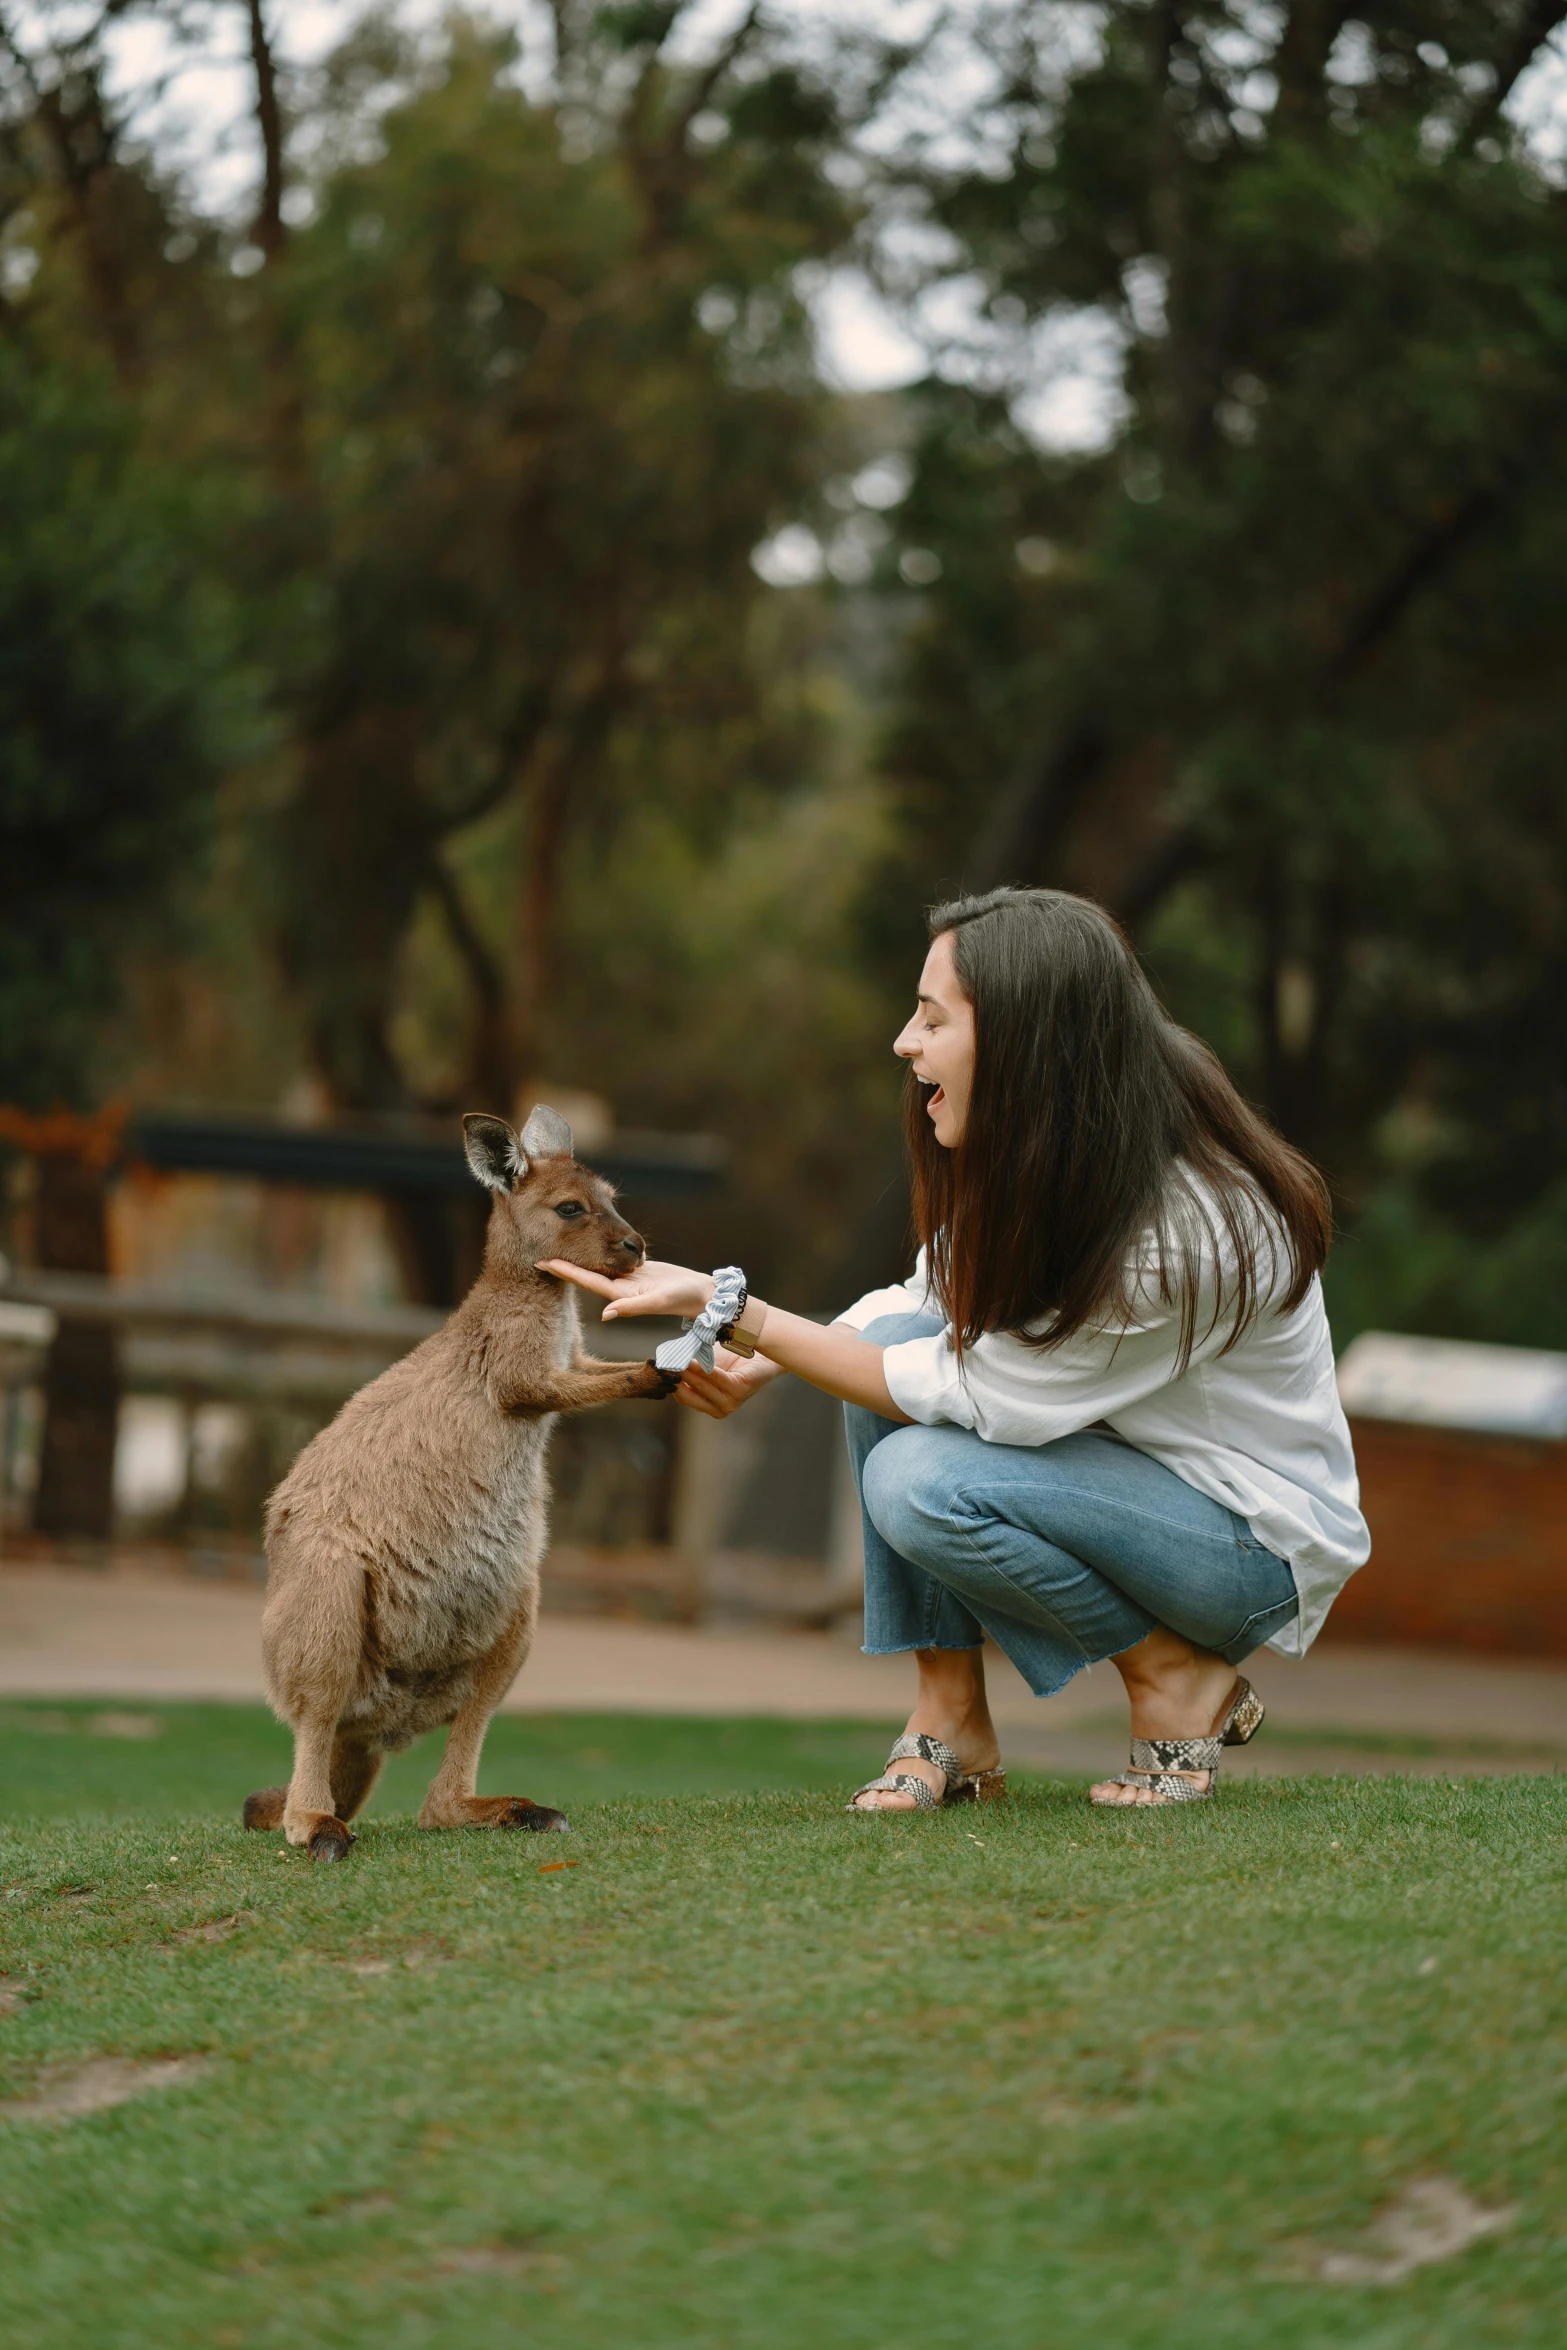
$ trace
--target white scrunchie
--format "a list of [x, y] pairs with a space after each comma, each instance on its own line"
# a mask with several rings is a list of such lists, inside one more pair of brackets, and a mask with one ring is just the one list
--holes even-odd
[[664, 1342], [655, 1351], [654, 1361], [659, 1370], [680, 1375], [695, 1361], [706, 1372], [714, 1370], [714, 1347], [742, 1310], [746, 1296], [746, 1282], [742, 1268], [731, 1266], [714, 1270], [714, 1293], [700, 1314], [685, 1324], [682, 1335]]

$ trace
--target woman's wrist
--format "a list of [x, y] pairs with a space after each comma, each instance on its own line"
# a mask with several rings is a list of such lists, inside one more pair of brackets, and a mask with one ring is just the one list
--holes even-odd
[[756, 1356], [759, 1347], [768, 1312], [765, 1302], [748, 1293], [740, 1311], [725, 1333], [723, 1343], [733, 1352], [746, 1359]]

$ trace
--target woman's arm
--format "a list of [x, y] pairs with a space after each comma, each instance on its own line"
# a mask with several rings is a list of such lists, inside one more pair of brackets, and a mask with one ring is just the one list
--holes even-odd
[[[843, 1401], [862, 1405], [890, 1419], [906, 1424], [908, 1416], [894, 1403], [882, 1374], [881, 1350], [842, 1325], [824, 1326], [754, 1300], [747, 1312], [747, 1330], [757, 1332], [757, 1355]], [[653, 1261], [644, 1264], [635, 1274], [614, 1280], [561, 1260], [548, 1260], [540, 1268], [606, 1299], [605, 1320], [648, 1314], [695, 1316], [706, 1304], [714, 1287], [710, 1276], [688, 1268]], [[687, 1371], [684, 1382], [694, 1383], [693, 1401], [703, 1394], [706, 1373]]]

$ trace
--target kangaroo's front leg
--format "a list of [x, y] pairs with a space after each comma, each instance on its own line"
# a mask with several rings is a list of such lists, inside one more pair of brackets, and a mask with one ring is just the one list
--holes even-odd
[[478, 1668], [472, 1693], [451, 1723], [441, 1765], [416, 1822], [425, 1829], [480, 1827], [566, 1831], [570, 1825], [562, 1813], [522, 1797], [479, 1798], [475, 1791], [480, 1755], [490, 1718], [525, 1660], [531, 1646], [537, 1607], [537, 1587], [533, 1585], [501, 1638]]
[[616, 1400], [663, 1400], [679, 1386], [679, 1375], [660, 1371], [652, 1361], [628, 1364], [599, 1362], [592, 1368], [556, 1366], [511, 1370], [496, 1381], [493, 1393], [497, 1408], [510, 1416], [531, 1413], [565, 1413]]

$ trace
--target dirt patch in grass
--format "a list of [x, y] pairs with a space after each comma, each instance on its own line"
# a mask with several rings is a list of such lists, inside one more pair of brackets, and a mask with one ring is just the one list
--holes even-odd
[[259, 1922], [259, 1913], [251, 1910], [243, 1910], [200, 1924], [193, 1925], [177, 1930], [167, 1938], [174, 1945], [212, 1944], [224, 1942], [245, 1927]]
[[541, 2247], [526, 2238], [512, 2241], [453, 2247], [438, 2255], [432, 2265], [434, 2274], [517, 2275], [537, 2266], [543, 2256]]
[[1366, 2232], [1361, 2249], [1348, 2250], [1303, 2246], [1290, 2274], [1330, 2284], [1387, 2286], [1399, 2283], [1419, 2269], [1452, 2259], [1481, 2239], [1506, 2231], [1517, 2217], [1515, 2206], [1486, 2209], [1455, 2180], [1440, 2175], [1412, 2181], [1379, 2213]]
[[82, 2117], [119, 2106], [145, 2094], [188, 2084], [209, 2069], [210, 2060], [199, 2055], [145, 2059], [99, 2057], [44, 2078], [33, 2097], [0, 2104], [0, 2119], [24, 2122], [60, 2121]]
[[396, 2210], [397, 2204], [393, 2196], [383, 2193], [377, 2193], [343, 2200], [333, 2199], [315, 2208], [315, 2216], [354, 2222], [387, 2216]]

